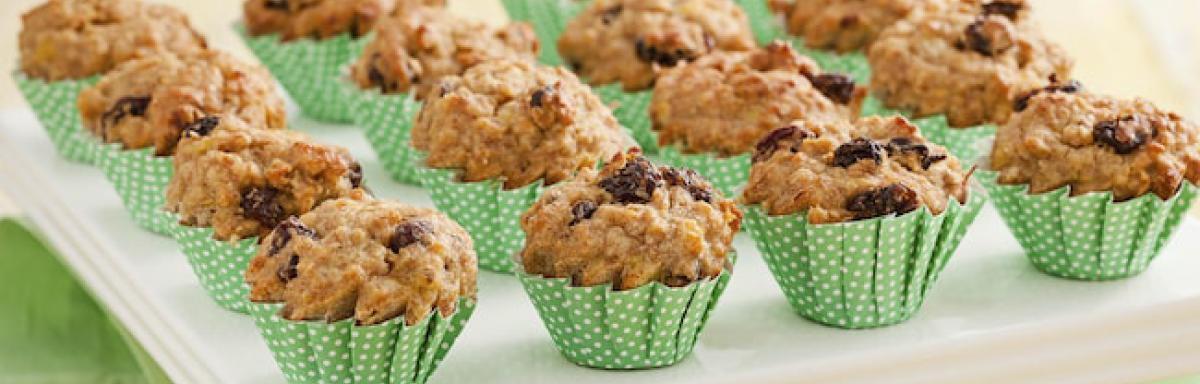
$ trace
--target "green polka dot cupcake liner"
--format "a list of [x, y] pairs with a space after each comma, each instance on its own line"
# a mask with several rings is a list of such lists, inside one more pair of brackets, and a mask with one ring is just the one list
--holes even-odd
[[990, 194], [996, 208], [1034, 266], [1044, 273], [1063, 278], [1094, 281], [1120, 279], [1135, 276], [1145, 271], [1174, 233], [1197, 195], [1197, 186], [1185, 181], [1175, 195], [1165, 201], [1152, 193], [1136, 198], [1120, 202], [1113, 201], [1111, 192], [1096, 192], [1071, 197], [1069, 186], [1040, 194], [1030, 194], [1026, 184], [1004, 185], [997, 181], [999, 174], [993, 171], [980, 171], [978, 177]]
[[419, 153], [411, 146], [411, 129], [414, 120], [422, 105], [410, 94], [383, 94], [376, 90], [363, 90], [351, 82], [343, 80], [342, 86], [351, 98], [354, 124], [364, 129], [364, 134], [376, 153], [382, 165], [393, 180], [404, 184], [420, 186], [420, 181], [417, 173]]
[[730, 278], [730, 271], [725, 271], [718, 277], [675, 288], [656, 282], [632, 290], [616, 291], [609, 285], [586, 287], [573, 287], [569, 278], [547, 278], [522, 272], [517, 275], [561, 355], [572, 363], [587, 367], [618, 370], [655, 368], [673, 365], [688, 356], [696, 345], [698, 338]]
[[250, 49], [275, 77], [301, 109], [304, 115], [319, 121], [334, 123], [349, 123], [353, 121], [353, 111], [350, 99], [341, 85], [344, 65], [360, 55], [369, 37], [352, 38], [348, 33], [321, 40], [315, 40], [306, 38], [282, 43], [278, 34], [270, 34], [259, 36], [250, 36], [243, 25], [237, 24], [235, 29]]
[[770, 216], [758, 205], [745, 207], [747, 226], [768, 267], [793, 309], [803, 317], [821, 324], [846, 329], [864, 329], [898, 324], [911, 318], [920, 308], [930, 290], [956, 250], [968, 228], [976, 217], [985, 199], [972, 192], [964, 205], [953, 199], [942, 214], [934, 215], [926, 208], [901, 215], [830, 224], [808, 223], [806, 214]]
[[653, 95], [651, 89], [637, 92], [625, 92], [620, 84], [609, 84], [603, 86], [593, 87], [594, 91], [607, 105], [611, 106], [614, 115], [645, 153], [650, 155], [659, 154], [658, 136], [653, 127], [648, 111]]
[[454, 313], [445, 318], [437, 309], [414, 325], [408, 325], [402, 316], [377, 325], [359, 326], [351, 319], [336, 322], [300, 321], [285, 320], [278, 315], [284, 304], [276, 303], [248, 303], [249, 312], [288, 383], [390, 383], [419, 384], [426, 383], [449, 351], [475, 309], [475, 301], [461, 298]]
[[77, 99], [80, 92], [99, 81], [99, 75], [77, 80], [66, 80], [51, 82], [30, 78], [17, 70], [12, 76], [14, 81], [46, 132], [59, 155], [69, 160], [92, 165], [95, 161], [97, 145], [88, 139], [88, 133], [84, 132], [77, 105]]
[[98, 146], [96, 158], [97, 164], [119, 196], [125, 209], [137, 226], [151, 232], [166, 236], [172, 236], [172, 228], [177, 222], [173, 216], [164, 210], [166, 186], [174, 175], [173, 157], [156, 156], [153, 148], [130, 150], [124, 150], [120, 144], [104, 144]]
[[906, 117], [916, 125], [927, 140], [943, 146], [960, 160], [964, 167], [968, 168], [975, 163], [978, 158], [987, 152], [987, 142], [995, 136], [997, 127], [993, 124], [985, 124], [973, 127], [959, 128], [954, 128], [949, 125], [944, 114], [920, 118], [913, 118], [911, 114], [906, 111], [893, 110], [884, 106], [878, 98], [871, 96], [864, 101], [862, 116], [886, 116], [901, 115]]
[[659, 156], [662, 161], [674, 167], [691, 169], [697, 172], [711, 183], [727, 197], [734, 197], [749, 179], [751, 164], [751, 154], [743, 154], [735, 156], [723, 157], [711, 153], [695, 154], [686, 154], [681, 152], [676, 145], [662, 147]]
[[249, 291], [245, 281], [245, 272], [251, 259], [257, 251], [259, 238], [255, 237], [232, 241], [221, 241], [214, 238], [214, 230], [210, 228], [192, 227], [178, 224], [178, 218], [173, 216], [176, 224], [172, 225], [171, 234], [179, 245], [199, 283], [209, 297], [219, 306], [230, 311], [243, 314], [249, 314], [248, 303]]
[[767, 0], [736, 0], [746, 13], [751, 25], [752, 30], [759, 44], [765, 46], [776, 40], [782, 40], [788, 42], [797, 52], [814, 60], [824, 72], [835, 72], [848, 75], [859, 84], [865, 84], [869, 82], [870, 76], [870, 69], [866, 58], [863, 52], [838, 53], [832, 51], [809, 48], [801, 37], [789, 35], [784, 27], [782, 17], [771, 11], [767, 4]]
[[430, 195], [437, 208], [466, 229], [473, 239], [480, 269], [511, 275], [516, 269], [515, 256], [523, 246], [525, 235], [520, 226], [520, 217], [534, 203], [544, 189], [541, 181], [519, 188], [507, 190], [503, 188], [503, 181], [491, 180], [476, 182], [461, 182], [457, 170], [436, 169], [423, 166], [418, 169], [418, 176]]

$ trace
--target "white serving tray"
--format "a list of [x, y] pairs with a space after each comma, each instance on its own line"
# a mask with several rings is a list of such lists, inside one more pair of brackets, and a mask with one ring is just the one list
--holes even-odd
[[[575, 366], [560, 357], [518, 282], [511, 277], [481, 271], [478, 310], [432, 381], [436, 383], [542, 383], [565, 384], [645, 382], [714, 383], [781, 382], [1132, 382], [1200, 372], [1200, 223], [1189, 217], [1161, 257], [1140, 278], [1104, 283], [1073, 282], [1035, 272], [992, 208], [985, 208], [916, 317], [907, 323], [882, 329], [851, 331], [829, 328], [806, 321], [792, 312], [748, 237], [740, 234], [735, 243], [741, 257], [729, 287], [692, 355], [674, 367], [630, 372], [596, 370]], [[104, 305], [122, 322], [177, 383], [278, 383], [284, 381], [249, 318], [222, 310], [205, 296], [173, 241], [138, 229], [125, 215], [116, 195], [98, 170], [59, 159], [29, 109], [0, 110], [0, 185]], [[386, 177], [360, 131], [352, 127], [324, 125], [299, 118], [293, 125], [325, 142], [347, 146], [363, 163], [368, 184], [378, 196], [430, 207], [430, 200], [423, 190], [398, 185]]]

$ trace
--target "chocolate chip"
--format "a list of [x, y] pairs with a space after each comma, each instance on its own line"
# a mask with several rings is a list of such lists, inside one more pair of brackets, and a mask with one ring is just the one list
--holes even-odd
[[1042, 88], [1033, 90], [1017, 97], [1014, 101], [1013, 106], [1014, 110], [1018, 112], [1024, 111], [1028, 107], [1028, 103], [1031, 98], [1043, 92], [1059, 92], [1071, 94], [1076, 93], [1083, 89], [1082, 84], [1077, 80], [1072, 80], [1066, 83], [1059, 83], [1056, 75], [1052, 74], [1050, 77], [1050, 85]]
[[1133, 116], [1126, 116], [1119, 119], [1102, 121], [1096, 123], [1093, 129], [1093, 137], [1094, 141], [1112, 148], [1115, 153], [1124, 155], [1132, 153], [1140, 147], [1145, 144], [1150, 135], [1145, 132], [1141, 132], [1137, 130], [1138, 119]]
[[243, 215], [247, 218], [258, 221], [262, 225], [268, 227], [275, 227], [283, 217], [283, 208], [278, 201], [278, 197], [280, 193], [277, 189], [270, 187], [252, 187], [243, 192], [240, 205], [243, 211]]
[[363, 171], [360, 163], [356, 162], [352, 162], [349, 168], [347, 176], [353, 188], [358, 188], [362, 186], [363, 176]]
[[264, 7], [268, 9], [272, 9], [276, 10], [287, 11], [289, 8], [289, 4], [288, 0], [265, 0], [264, 3]]
[[965, 47], [970, 49], [982, 55], [989, 57], [993, 56], [991, 41], [983, 33], [983, 25], [984, 21], [981, 19], [976, 21], [966, 27], [965, 34], [965, 39], [964, 43]]
[[814, 136], [811, 132], [794, 125], [790, 125], [776, 129], [768, 134], [756, 144], [756, 149], [751, 162], [759, 162], [768, 159], [779, 149], [779, 145], [781, 141], [795, 137], [801, 140]]
[[292, 255], [289, 259], [287, 264], [279, 269], [277, 273], [280, 280], [286, 283], [287, 282], [298, 277], [298, 266], [299, 260], [298, 255]]
[[609, 25], [620, 15], [623, 10], [623, 5], [618, 4], [603, 11], [601, 15], [601, 20], [604, 25]]
[[388, 248], [393, 252], [398, 253], [402, 249], [417, 242], [433, 232], [428, 223], [424, 221], [415, 220], [403, 223], [396, 228], [392, 237], [388, 243]]
[[679, 186], [684, 187], [695, 200], [710, 203], [713, 201], [713, 191], [703, 183], [702, 177], [693, 170], [687, 169], [681, 171], [674, 168], [666, 168], [662, 173], [664, 179], [670, 186]]
[[1011, 20], [1017, 20], [1018, 12], [1023, 8], [1022, 4], [1005, 1], [993, 1], [983, 5], [983, 15], [991, 15], [995, 14], [1002, 15]]
[[611, 194], [619, 203], [645, 203], [649, 202], [656, 188], [662, 186], [662, 176], [656, 167], [643, 157], [636, 157], [626, 163], [624, 167], [615, 174], [599, 181], [599, 186]]
[[292, 240], [293, 234], [311, 238], [315, 238], [315, 231], [305, 225], [295, 216], [291, 216], [283, 221], [272, 230], [272, 242], [270, 246], [268, 256], [274, 256], [284, 247]]
[[151, 96], [127, 96], [119, 99], [105, 112], [102, 115], [102, 125], [106, 127], [116, 124], [126, 116], [144, 116], [151, 100]]
[[651, 45], [647, 44], [643, 38], [638, 38], [635, 42], [635, 52], [638, 58], [646, 62], [656, 63], [663, 66], [670, 67], [674, 66], [681, 60], [691, 60], [696, 57], [695, 53], [681, 49], [676, 49], [673, 51], [665, 51]]
[[852, 100], [855, 88], [855, 82], [847, 76], [835, 73], [828, 73], [815, 76], [810, 79], [811, 82], [816, 89], [831, 100], [839, 104], [848, 105]]
[[855, 220], [877, 217], [892, 214], [903, 214], [917, 209], [919, 205], [916, 193], [906, 186], [899, 184], [893, 184], [885, 187], [860, 193], [851, 198], [847, 203], [847, 210], [854, 214]]
[[536, 108], [540, 108], [544, 106], [544, 102], [549, 93], [554, 92], [554, 88], [550, 86], [546, 86], [536, 90], [531, 94], [530, 101], [530, 106]]
[[185, 126], [183, 130], [183, 137], [201, 137], [206, 136], [212, 132], [220, 123], [220, 116], [211, 115], [210, 116], [206, 116]]
[[584, 220], [590, 219], [598, 207], [594, 202], [585, 200], [577, 203], [572, 207], [572, 213], [573, 217], [568, 226], [573, 226]]
[[835, 150], [834, 165], [845, 168], [849, 167], [865, 159], [873, 160], [878, 164], [882, 163], [884, 147], [878, 143], [872, 140], [864, 138], [856, 138], [850, 142], [841, 145]]

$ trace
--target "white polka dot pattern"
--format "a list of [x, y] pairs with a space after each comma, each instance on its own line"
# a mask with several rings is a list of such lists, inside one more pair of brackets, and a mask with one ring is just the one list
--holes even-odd
[[765, 46], [777, 39], [788, 41], [798, 53], [813, 59], [823, 71], [847, 74], [859, 84], [865, 84], [869, 81], [870, 71], [865, 55], [861, 52], [853, 52], [842, 54], [831, 51], [812, 49], [806, 46], [802, 38], [788, 35], [780, 19], [769, 9], [765, 0], [736, 0], [749, 17], [751, 27], [760, 45]]
[[686, 357], [694, 348], [696, 341], [717, 301], [727, 285], [731, 271], [725, 271], [717, 278], [694, 283], [684, 287], [672, 288], [657, 282], [627, 291], [613, 291], [610, 285], [587, 287], [570, 287], [570, 279], [551, 279], [519, 272], [518, 276], [560, 353], [571, 362], [584, 366], [608, 369], [640, 369], [672, 365]]
[[214, 232], [211, 228], [190, 227], [178, 224], [178, 218], [173, 216], [172, 233], [185, 256], [193, 272], [209, 297], [224, 309], [243, 314], [249, 313], [246, 307], [249, 293], [248, 287], [245, 283], [244, 275], [250, 260], [258, 249], [258, 237], [253, 237], [234, 242], [219, 241], [213, 238]]
[[[429, 191], [432, 199], [439, 210], [445, 213], [468, 231], [474, 242], [480, 268], [495, 272], [512, 273], [515, 269], [514, 257], [522, 247], [525, 236], [520, 227], [520, 217], [541, 194], [544, 188], [540, 181], [527, 186], [506, 191], [500, 181], [462, 182], [458, 180], [457, 172], [452, 170], [434, 169], [422, 166], [418, 170], [418, 176]], [[424, 164], [419, 157], [416, 163]]]
[[586, 6], [587, 1], [560, 1], [501, 0], [502, 4], [511, 20], [528, 22], [532, 25], [536, 35], [542, 43], [538, 60], [546, 65], [559, 66], [563, 64], [557, 50], [557, 40], [571, 18]]
[[736, 196], [739, 191], [749, 178], [751, 163], [751, 153], [728, 157], [719, 157], [712, 153], [700, 154], [685, 154], [680, 151], [677, 146], [672, 145], [660, 148], [660, 157], [662, 161], [674, 167], [691, 169], [697, 172], [711, 183], [726, 196]]
[[341, 81], [344, 91], [352, 100], [353, 118], [355, 125], [363, 128], [367, 141], [371, 144], [384, 168], [394, 180], [404, 184], [419, 185], [417, 174], [417, 151], [410, 146], [410, 134], [413, 120], [422, 105], [409, 94], [386, 95], [374, 90], [361, 90], [351, 81]]
[[1186, 181], [1173, 198], [1164, 201], [1153, 193], [1123, 202], [1113, 202], [1111, 192], [1091, 193], [1073, 197], [1069, 196], [1069, 187], [1035, 195], [1028, 194], [1028, 185], [1002, 185], [997, 183], [998, 172], [982, 171], [976, 174], [991, 195], [1000, 214], [1036, 268], [1050, 275], [1079, 280], [1110, 280], [1134, 276], [1144, 271], [1173, 234], [1196, 196], [1198, 188]]
[[746, 206], [746, 225], [771, 272], [795, 311], [804, 317], [826, 325], [853, 329], [879, 327], [899, 323], [909, 319], [920, 307], [931, 286], [935, 282], [986, 199], [974, 193], [963, 206], [953, 201], [941, 215], [933, 215], [925, 208], [904, 215], [830, 224], [808, 224], [806, 215], [769, 216], [758, 206]]
[[165, 205], [165, 189], [174, 173], [173, 161], [171, 157], [154, 156], [154, 148], [131, 150], [124, 150], [120, 144], [105, 144], [98, 147], [95, 158], [96, 162], [121, 199], [126, 210], [138, 226], [151, 232], [166, 236], [171, 236], [171, 229], [175, 222], [171, 215], [163, 209]]
[[250, 49], [269, 70], [300, 107], [305, 116], [321, 121], [335, 123], [351, 123], [353, 111], [348, 97], [340, 83], [345, 75], [341, 70], [345, 65], [359, 56], [370, 35], [353, 40], [348, 33], [317, 41], [309, 38], [302, 38], [287, 42], [280, 42], [278, 34], [248, 36], [244, 26], [239, 23], [235, 29]]
[[247, 303], [247, 307], [288, 383], [425, 383], [443, 360], [475, 309], [475, 301], [468, 299], [458, 301], [457, 311], [446, 319], [436, 310], [413, 326], [405, 324], [403, 317], [372, 326], [356, 326], [353, 319], [331, 323], [319, 322], [289, 321], [278, 316], [283, 304]]
[[619, 82], [606, 85], [593, 87], [597, 95], [608, 105], [613, 106], [613, 113], [619, 123], [625, 127], [627, 131], [646, 154], [659, 154], [659, 149], [657, 135], [652, 129], [652, 125], [647, 111], [652, 98], [652, 90], [647, 90], [631, 93], [625, 92]]
[[99, 75], [77, 80], [65, 80], [48, 83], [42, 80], [29, 78], [18, 70], [13, 73], [13, 80], [34, 112], [60, 156], [72, 161], [93, 165], [97, 144], [93, 141], [86, 138], [91, 135], [83, 129], [77, 106], [78, 94], [98, 81]]

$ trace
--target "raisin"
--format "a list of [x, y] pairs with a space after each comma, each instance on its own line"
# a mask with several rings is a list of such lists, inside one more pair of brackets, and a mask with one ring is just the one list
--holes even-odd
[[650, 201], [655, 189], [662, 186], [662, 176], [656, 167], [643, 157], [637, 157], [626, 163], [624, 167], [615, 174], [599, 181], [599, 186], [611, 194], [619, 203], [646, 203]]
[[876, 217], [893, 214], [902, 214], [915, 210], [919, 205], [916, 193], [906, 186], [899, 184], [892, 184], [882, 188], [866, 191], [852, 197], [847, 204], [847, 210], [854, 214], [856, 220]]
[[584, 220], [590, 219], [598, 207], [593, 201], [581, 201], [572, 206], [572, 213], [573, 217], [568, 226], [573, 226]]
[[855, 82], [847, 76], [841, 74], [831, 73], [816, 75], [809, 80], [817, 90], [831, 100], [839, 104], [846, 105], [852, 100], [855, 88]]
[[185, 126], [183, 130], [183, 137], [201, 137], [206, 136], [214, 130], [220, 122], [220, 117], [211, 115], [202, 118]]
[[911, 138], [903, 137], [898, 137], [890, 140], [886, 148], [889, 155], [894, 156], [905, 154], [914, 154], [920, 159], [920, 163], [923, 169], [927, 170], [933, 164], [944, 160], [949, 157], [944, 154], [931, 154], [928, 146], [924, 144], [914, 143]]
[[151, 101], [151, 96], [128, 96], [118, 99], [107, 111], [102, 114], [102, 125], [107, 126], [115, 125], [126, 116], [144, 116]]
[[360, 163], [356, 162], [352, 162], [348, 170], [347, 176], [351, 184], [352, 188], [359, 188], [362, 186], [363, 176], [363, 171]]
[[398, 253], [402, 249], [419, 241], [422, 241], [422, 238], [432, 233], [432, 230], [427, 222], [423, 221], [410, 221], [402, 224], [397, 227], [392, 237], [388, 243], [388, 248], [393, 252]]
[[243, 211], [243, 215], [247, 218], [257, 221], [265, 227], [275, 227], [283, 217], [283, 208], [278, 200], [280, 192], [276, 189], [271, 187], [253, 187], [243, 192], [240, 205]]
[[623, 6], [618, 4], [603, 11], [601, 15], [601, 20], [604, 25], [609, 25], [620, 15], [623, 10]]
[[878, 143], [872, 140], [864, 138], [856, 138], [850, 142], [841, 145], [835, 150], [834, 165], [844, 168], [849, 167], [865, 159], [873, 160], [878, 164], [882, 163], [884, 147]]
[[549, 86], [545, 86], [536, 90], [531, 94], [530, 101], [530, 106], [536, 108], [540, 108], [544, 106], [545, 99], [550, 93], [554, 91], [553, 87]]
[[934, 154], [923, 157], [922, 162], [922, 166], [926, 171], [934, 164], [938, 162], [946, 160], [949, 156], [945, 154]]
[[268, 255], [273, 256], [277, 254], [284, 247], [291, 241], [293, 234], [311, 238], [315, 237], [315, 231], [305, 225], [295, 216], [291, 216], [279, 224], [272, 230], [273, 236], [273, 240], [270, 246]]
[[781, 141], [796, 137], [801, 140], [814, 136], [811, 132], [794, 125], [790, 125], [776, 129], [768, 134], [756, 144], [756, 148], [751, 162], [759, 162], [770, 158], [779, 148]]
[[1014, 101], [1013, 107], [1016, 112], [1020, 112], [1027, 109], [1029, 100], [1033, 97], [1043, 92], [1060, 92], [1070, 94], [1076, 93], [1083, 89], [1082, 84], [1077, 80], [1072, 80], [1066, 83], [1059, 84], [1056, 74], [1051, 74], [1049, 79], [1051, 84], [1042, 88], [1033, 90], [1017, 97]]
[[1115, 153], [1124, 155], [1132, 153], [1140, 147], [1145, 144], [1150, 135], [1145, 132], [1139, 132], [1136, 127], [1138, 119], [1133, 116], [1126, 116], [1119, 119], [1102, 121], [1096, 123], [1093, 129], [1093, 137], [1094, 141], [1112, 148]]
[[696, 55], [692, 52], [681, 49], [676, 49], [673, 51], [663, 51], [656, 47], [647, 44], [643, 38], [638, 38], [635, 42], [635, 52], [638, 58], [646, 62], [656, 63], [663, 66], [670, 67], [674, 66], [681, 60], [690, 60], [694, 59]]
[[289, 0], [264, 0], [264, 7], [268, 9], [287, 11], [289, 8]]
[[278, 270], [277, 274], [280, 280], [286, 283], [287, 282], [298, 277], [298, 266], [299, 260], [298, 255], [292, 255], [289, 259], [286, 265], [282, 267]]
[[444, 96], [453, 90], [453, 84], [446, 82], [441, 82], [438, 87], [439, 91], [439, 98]]
[[965, 31], [965, 47], [970, 49], [982, 55], [989, 57], [993, 56], [991, 41], [983, 33], [983, 19], [977, 20], [968, 26]]
[[1022, 4], [1005, 1], [993, 1], [983, 5], [983, 15], [991, 15], [995, 14], [1002, 15], [1011, 20], [1017, 20], [1018, 12], [1023, 8]]
[[703, 183], [703, 179], [694, 170], [686, 169], [682, 171], [672, 168], [666, 168], [662, 173], [664, 179], [669, 185], [684, 187], [696, 201], [703, 201], [711, 204], [713, 200], [713, 193], [711, 189]]

